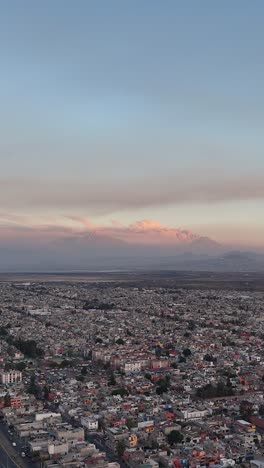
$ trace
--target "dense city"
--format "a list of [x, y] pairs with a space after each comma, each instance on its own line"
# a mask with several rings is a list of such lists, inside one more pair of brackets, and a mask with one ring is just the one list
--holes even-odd
[[264, 403], [263, 399], [264, 377], [264, 337], [263, 292], [221, 289], [169, 287], [117, 284], [98, 282], [7, 282], [0, 283], [0, 418], [0, 458], [3, 466], [27, 468], [83, 467], [114, 468], [203, 467], [264, 466]]

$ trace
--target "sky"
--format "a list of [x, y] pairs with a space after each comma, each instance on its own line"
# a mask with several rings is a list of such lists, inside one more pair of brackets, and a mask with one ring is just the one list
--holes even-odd
[[264, 250], [264, 61], [264, 33], [263, 26], [264, 4], [262, 0], [185, 1], [135, 0], [128, 2], [121, 0], [47, 0], [43, 3], [32, 0], [2, 0], [1, 4], [0, 33], [0, 247], [36, 244], [93, 234], [106, 236], [133, 244], [169, 244], [192, 241], [200, 237], [208, 237], [226, 246]]

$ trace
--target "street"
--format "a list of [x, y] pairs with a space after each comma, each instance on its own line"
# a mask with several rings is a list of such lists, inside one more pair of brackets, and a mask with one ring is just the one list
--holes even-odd
[[21, 458], [14, 449], [1, 430], [0, 432], [0, 467], [3, 468], [28, 468], [28, 466]]
[[[9, 468], [19, 467], [20, 468], [37, 468], [38, 464], [34, 463], [27, 459], [23, 459], [20, 455], [23, 450], [24, 443], [14, 434], [11, 436], [6, 425], [0, 422], [0, 468], [6, 467]], [[11, 446], [13, 440], [16, 442], [16, 447]], [[7, 465], [7, 458], [9, 459]]]

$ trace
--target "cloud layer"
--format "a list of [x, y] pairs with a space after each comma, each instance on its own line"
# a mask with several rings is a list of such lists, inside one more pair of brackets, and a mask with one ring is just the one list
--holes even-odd
[[173, 245], [188, 244], [200, 238], [199, 236], [186, 229], [167, 227], [155, 221], [147, 220], [143, 220], [127, 226], [123, 225], [116, 221], [112, 221], [110, 225], [105, 226], [93, 224], [91, 220], [85, 217], [79, 216], [69, 216], [62, 220], [56, 223], [56, 219], [52, 220], [52, 218], [44, 219], [37, 224], [33, 224], [33, 220], [29, 217], [2, 213], [0, 216], [0, 242], [9, 244], [18, 243], [50, 244], [64, 240], [70, 240], [81, 241], [88, 244], [92, 242], [111, 244], [115, 241], [128, 244], [137, 245]]
[[118, 211], [173, 204], [192, 203], [212, 203], [225, 201], [248, 200], [264, 200], [264, 179], [263, 175], [244, 174], [231, 177], [214, 171], [210, 174], [199, 171], [189, 171], [189, 173], [170, 175], [162, 175], [158, 178], [146, 178], [138, 180], [130, 180], [122, 182], [98, 181], [77, 182], [34, 180], [11, 180], [4, 179], [0, 180], [0, 208], [13, 210], [25, 207], [39, 210], [52, 209], [58, 209], [63, 210], [67, 209], [86, 208], [91, 214], [100, 213], [110, 213]]

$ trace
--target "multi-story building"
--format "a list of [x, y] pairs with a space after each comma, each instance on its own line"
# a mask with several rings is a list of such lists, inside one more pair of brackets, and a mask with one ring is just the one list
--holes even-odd
[[142, 367], [141, 362], [137, 361], [129, 361], [131, 362], [126, 362], [121, 365], [121, 368], [124, 373], [127, 374], [134, 372], [140, 372]]
[[15, 408], [17, 409], [22, 407], [22, 401], [21, 397], [17, 396], [15, 398], [15, 396], [10, 398], [10, 402], [11, 408]]
[[1, 375], [1, 383], [4, 384], [9, 384], [18, 383], [22, 382], [22, 374], [20, 371], [14, 370], [10, 370], [12, 371], [2, 372]]

